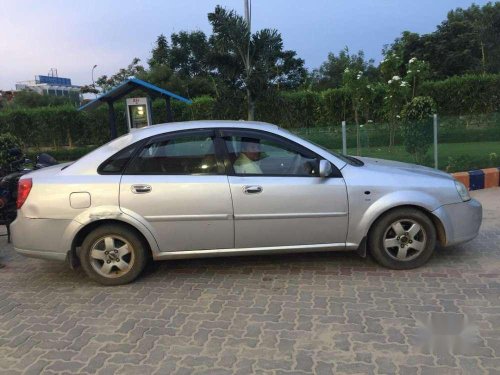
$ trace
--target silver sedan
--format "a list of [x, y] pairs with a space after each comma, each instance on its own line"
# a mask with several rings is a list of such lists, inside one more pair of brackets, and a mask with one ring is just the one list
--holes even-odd
[[158, 260], [237, 255], [318, 251], [356, 251], [364, 257], [368, 251], [381, 265], [394, 269], [409, 269], [423, 265], [431, 256], [437, 242], [446, 247], [470, 240], [477, 235], [482, 219], [482, 206], [470, 197], [466, 188], [446, 173], [416, 165], [336, 154], [275, 126], [258, 122], [201, 121], [158, 125], [134, 131], [108, 143], [71, 164], [54, 166], [25, 175], [19, 182], [18, 217], [11, 227], [14, 248], [23, 255], [47, 259], [68, 260], [72, 266], [81, 265], [90, 278], [107, 285], [125, 284], [137, 278], [149, 259]]

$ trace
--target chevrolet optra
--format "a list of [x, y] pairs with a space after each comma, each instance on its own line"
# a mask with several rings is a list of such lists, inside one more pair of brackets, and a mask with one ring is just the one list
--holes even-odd
[[438, 241], [444, 247], [472, 240], [477, 235], [482, 219], [482, 206], [470, 197], [465, 186], [446, 173], [417, 165], [337, 154], [272, 125], [256, 122], [200, 121], [157, 125], [132, 132], [110, 142], [73, 163], [54, 166], [25, 175], [19, 182], [17, 219], [12, 225], [12, 236], [15, 249], [26, 256], [80, 263], [89, 277], [105, 285], [125, 284], [138, 277], [150, 258], [157, 260], [219, 256], [320, 251], [358, 251], [362, 256], [369, 252], [381, 265], [394, 269], [409, 269], [423, 265], [431, 256]]

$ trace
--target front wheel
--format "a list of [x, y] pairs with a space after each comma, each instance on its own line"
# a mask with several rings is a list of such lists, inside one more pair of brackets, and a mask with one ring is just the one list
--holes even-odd
[[383, 266], [393, 269], [410, 269], [418, 267], [426, 263], [433, 253], [436, 243], [436, 230], [433, 223], [427, 215], [418, 209], [410, 208], [402, 208], [393, 210], [384, 215], [376, 221], [369, 234], [368, 241], [370, 251], [374, 258]]
[[143, 242], [139, 236], [129, 229], [121, 225], [112, 224], [99, 227], [89, 233], [83, 242], [80, 253], [80, 258], [83, 269], [90, 278], [104, 285], [120, 285], [128, 283], [132, 281], [138, 277], [144, 268], [147, 262], [146, 249]]

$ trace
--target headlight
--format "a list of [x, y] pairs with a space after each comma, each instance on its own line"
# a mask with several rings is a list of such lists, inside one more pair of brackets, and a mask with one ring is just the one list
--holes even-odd
[[458, 193], [463, 201], [467, 201], [471, 199], [468, 190], [464, 184], [460, 182], [455, 180], [455, 185]]

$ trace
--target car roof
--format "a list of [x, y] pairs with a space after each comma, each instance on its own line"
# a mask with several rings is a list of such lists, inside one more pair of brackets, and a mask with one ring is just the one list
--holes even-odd
[[135, 130], [130, 133], [137, 140], [143, 139], [149, 137], [159, 134], [181, 130], [204, 128], [217, 128], [221, 127], [240, 128], [246, 129], [251, 128], [276, 131], [279, 127], [275, 125], [264, 122], [254, 121], [245, 121], [241, 120], [237, 121], [233, 120], [200, 120], [196, 121], [191, 121], [175, 122], [158, 124]]

